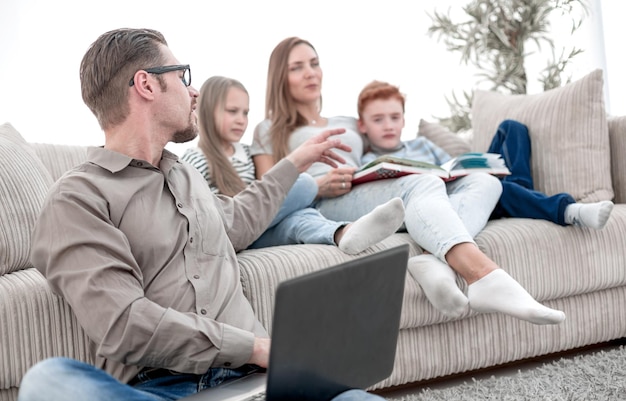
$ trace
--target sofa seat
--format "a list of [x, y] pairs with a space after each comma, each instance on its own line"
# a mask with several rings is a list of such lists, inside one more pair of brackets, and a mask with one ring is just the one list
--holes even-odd
[[[371, 388], [377, 389], [430, 379], [566, 350], [626, 336], [626, 311], [623, 307], [626, 296], [626, 258], [620, 250], [626, 249], [626, 204], [616, 205], [608, 225], [601, 231], [570, 226], [563, 227], [541, 220], [511, 218], [491, 221], [476, 238], [477, 244], [539, 301], [550, 307], [565, 311], [567, 321], [558, 325], [536, 325], [497, 313], [485, 314], [469, 312], [457, 319], [449, 319], [433, 308], [411, 276], [407, 275], [395, 365], [392, 376]], [[248, 250], [238, 254], [244, 291], [265, 328], [271, 328], [273, 302], [273, 293], [280, 281], [342, 262], [350, 258], [335, 247], [326, 245], [298, 245], [272, 248], [272, 258], [258, 250]], [[374, 252], [404, 243], [411, 245], [411, 257], [422, 252], [406, 233], [398, 233], [363, 254]], [[466, 292], [467, 284], [459, 278], [458, 285]]]

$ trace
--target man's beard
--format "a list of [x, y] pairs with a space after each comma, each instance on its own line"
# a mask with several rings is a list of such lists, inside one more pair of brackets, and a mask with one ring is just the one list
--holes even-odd
[[176, 143], [184, 143], [194, 139], [197, 136], [198, 132], [193, 126], [189, 126], [187, 129], [178, 131], [174, 133], [171, 142]]
[[184, 143], [195, 139], [198, 134], [198, 129], [197, 125], [192, 121], [190, 121], [188, 126], [185, 129], [174, 132], [172, 137], [171, 142], [176, 143]]

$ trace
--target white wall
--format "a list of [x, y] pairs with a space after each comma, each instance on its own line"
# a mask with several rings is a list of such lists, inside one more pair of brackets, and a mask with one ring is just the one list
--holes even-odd
[[[355, 115], [355, 100], [360, 88], [373, 79], [386, 80], [399, 86], [407, 96], [407, 127], [404, 134], [407, 139], [415, 134], [419, 120], [449, 115], [444, 97], [453, 90], [470, 89], [474, 79], [469, 69], [459, 65], [459, 55], [446, 52], [443, 45], [426, 35], [430, 20], [426, 13], [466, 4], [466, 0], [423, 0], [418, 3], [399, 0], [347, 2], [327, 0], [303, 3], [286, 0], [245, 0], [239, 1], [189, 0], [185, 2], [108, 0], [100, 2], [63, 0], [1, 0], [0, 5], [0, 123], [11, 122], [28, 141], [94, 145], [102, 144], [103, 136], [94, 118], [81, 100], [78, 73], [79, 63], [88, 46], [104, 31], [124, 26], [155, 28], [164, 33], [178, 60], [192, 65], [193, 85], [198, 89], [207, 77], [218, 74], [237, 78], [247, 86], [251, 96], [250, 126], [244, 140], [250, 142], [253, 126], [263, 118], [265, 82], [269, 53], [278, 42], [288, 36], [299, 36], [311, 41], [319, 52], [324, 72], [324, 115]], [[620, 17], [626, 8], [622, 1], [593, 0], [602, 4], [604, 30], [597, 29], [598, 19], [589, 18], [578, 36], [561, 35], [565, 41], [579, 41], [578, 46], [594, 48], [598, 45], [598, 32], [604, 33], [607, 71], [611, 87], [610, 112], [626, 116], [626, 94], [622, 92], [624, 66], [618, 41], [623, 37]], [[585, 53], [574, 72], [576, 78], [604, 65], [598, 51]]]

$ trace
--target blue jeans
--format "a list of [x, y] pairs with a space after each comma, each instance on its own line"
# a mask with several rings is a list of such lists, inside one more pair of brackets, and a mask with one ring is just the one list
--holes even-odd
[[505, 120], [499, 126], [487, 152], [500, 153], [512, 174], [503, 178], [502, 183], [503, 190], [500, 199], [490, 218], [512, 217], [541, 219], [550, 221], [560, 225], [566, 225], [564, 218], [565, 214], [565, 208], [570, 204], [575, 202], [572, 196], [566, 193], [562, 193], [550, 196], [535, 190], [530, 167], [531, 143], [527, 127], [519, 122], [512, 120]]
[[405, 208], [405, 227], [412, 239], [423, 248], [444, 261], [446, 253], [455, 245], [466, 242], [475, 243], [473, 239], [486, 225], [490, 215], [501, 194], [501, 184], [497, 178], [485, 173], [474, 173], [446, 184], [441, 178], [428, 174], [414, 174], [394, 179], [387, 179], [356, 185], [347, 194], [334, 198], [327, 198], [316, 201], [315, 206], [325, 217], [335, 220], [355, 220], [369, 212], [377, 206], [397, 197], [402, 198]]
[[[132, 385], [125, 384], [120, 382], [104, 371], [93, 366], [76, 360], [60, 357], [56, 357], [44, 360], [33, 366], [26, 374], [21, 383], [17, 401], [83, 401], [110, 401], [114, 400], [135, 401], [164, 401], [175, 400], [188, 396], [206, 388], [216, 386], [228, 380], [243, 376], [253, 371], [247, 366], [237, 369], [213, 368], [203, 375], [185, 374], [173, 374], [151, 379], [140, 380]], [[332, 401], [383, 401], [381, 397], [366, 392], [362, 390], [349, 390], [335, 397]]]
[[316, 209], [309, 207], [317, 195], [318, 187], [314, 178], [308, 174], [302, 173], [289, 192], [276, 216], [268, 228], [249, 248], [252, 249], [291, 244], [335, 244], [334, 236], [336, 231], [341, 227], [347, 225], [348, 221], [333, 221], [326, 218]]

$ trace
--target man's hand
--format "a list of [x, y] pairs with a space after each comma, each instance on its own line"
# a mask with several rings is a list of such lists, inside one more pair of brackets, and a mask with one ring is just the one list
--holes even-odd
[[252, 354], [248, 363], [257, 365], [263, 368], [267, 368], [269, 363], [269, 354], [270, 346], [271, 342], [269, 338], [265, 338], [255, 337], [254, 345]]
[[285, 157], [295, 165], [299, 172], [305, 172], [314, 162], [322, 162], [328, 164], [333, 167], [337, 167], [336, 162], [345, 163], [345, 160], [331, 150], [334, 148], [350, 152], [351, 148], [349, 146], [342, 144], [340, 140], [332, 137], [332, 136], [344, 133], [346, 129], [340, 128], [325, 131], [318, 135], [309, 139]]

